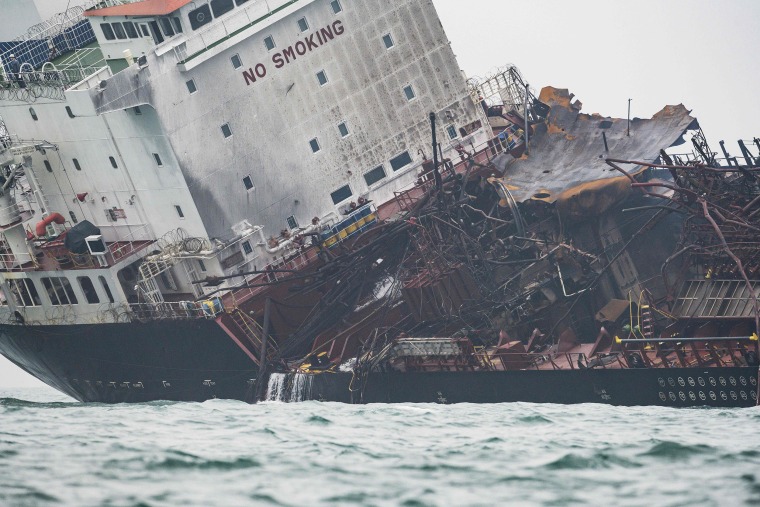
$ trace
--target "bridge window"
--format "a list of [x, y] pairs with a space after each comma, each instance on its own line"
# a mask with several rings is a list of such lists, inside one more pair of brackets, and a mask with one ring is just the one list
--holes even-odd
[[106, 40], [113, 40], [115, 39], [115, 35], [113, 30], [110, 24], [108, 23], [101, 23], [101, 29]]
[[249, 0], [235, 0], [236, 5], [239, 6], [242, 4], [243, 4]]
[[287, 220], [288, 228], [292, 230], [299, 228], [297, 220], [294, 215], [293, 217], [292, 215], [287, 218]]
[[52, 304], [56, 306], [71, 305], [78, 304], [78, 301], [71, 285], [67, 278], [63, 277], [43, 277], [41, 280], [47, 292]]
[[188, 15], [192, 29], [196, 30], [202, 26], [207, 24], [212, 21], [211, 11], [208, 4], [205, 4], [190, 12]]
[[123, 22], [123, 27], [128, 37], [134, 39], [138, 38], [139, 36], [135, 27], [133, 23], [131, 22]]
[[339, 203], [348, 199], [352, 196], [352, 192], [349, 186], [350, 185], [346, 185], [331, 193], [331, 198], [334, 204], [339, 204]]
[[34, 283], [31, 279], [24, 278], [22, 279], [8, 279], [8, 285], [11, 294], [17, 306], [41, 306], [41, 301]]
[[112, 22], [112, 27], [117, 39], [118, 39], [122, 40], [127, 39], [127, 35], [121, 23], [117, 22], [113, 23]]
[[380, 181], [386, 177], [386, 173], [383, 166], [381, 165], [364, 174], [365, 180], [368, 186], [370, 186]]
[[331, 2], [331, 6], [334, 13], [337, 14], [341, 12], [343, 10], [341, 4], [339, 0], [334, 0]]
[[230, 11], [234, 8], [233, 0], [210, 0], [211, 8], [215, 17], [218, 17]]
[[152, 36], [156, 44], [160, 44], [164, 42], [164, 38], [160, 30], [158, 23], [155, 21], [151, 21], [147, 24], [149, 24], [151, 31]]
[[399, 170], [404, 167], [412, 163], [412, 160], [408, 152], [406, 151], [390, 160], [390, 164], [394, 172]]
[[247, 255], [252, 253], [252, 247], [249, 241], [246, 241], [242, 242], [242, 247], [245, 254]]
[[76, 278], [89, 305], [90, 304], [98, 304], [100, 301], [94, 286], [90, 278], [86, 276], [81, 276]]
[[171, 18], [159, 18], [160, 25], [163, 33], [166, 37], [171, 37], [175, 35], [175, 32], [173, 28]]
[[457, 130], [455, 126], [450, 124], [447, 128], [447, 132], [449, 136], [452, 140], [457, 138], [458, 136]]
[[107, 297], [108, 298], [110, 303], [114, 303], [114, 298], [111, 291], [109, 286], [104, 276], [99, 276], [99, 279], [102, 285]]
[[171, 17], [175, 32], [179, 34], [179, 33], [183, 33], [183, 30], [180, 18], [175, 16]]

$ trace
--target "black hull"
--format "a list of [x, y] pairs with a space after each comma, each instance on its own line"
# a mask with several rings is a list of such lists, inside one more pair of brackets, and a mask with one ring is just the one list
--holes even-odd
[[366, 378], [363, 390], [361, 381], [348, 373], [314, 375], [303, 391], [303, 399], [357, 403], [473, 403], [523, 402], [564, 404], [597, 403], [625, 406], [645, 406], [692, 407], [701, 406], [724, 407], [756, 407], [758, 395], [758, 367], [725, 367], [718, 368], [614, 369], [536, 371], [530, 370], [499, 372], [445, 372], [373, 373]]
[[215, 398], [247, 400], [253, 395], [251, 380], [256, 378], [257, 367], [213, 320], [169, 320], [145, 323], [43, 326], [0, 325], [0, 352], [23, 369], [52, 387], [80, 401], [113, 403], [126, 402], [142, 402], [158, 400], [199, 401]]

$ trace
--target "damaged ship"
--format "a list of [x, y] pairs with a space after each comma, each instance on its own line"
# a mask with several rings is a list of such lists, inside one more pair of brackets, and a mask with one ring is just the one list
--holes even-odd
[[126, 402], [211, 399], [371, 402], [533, 402], [684, 406], [755, 406], [758, 392], [758, 252], [760, 141], [740, 142], [741, 157], [713, 153], [694, 116], [682, 105], [666, 107], [650, 119], [621, 119], [586, 114], [568, 90], [546, 87], [536, 96], [513, 65], [482, 80], [464, 79], [430, 0], [358, 1], [299, 0], [107, 1], [73, 9], [3, 46], [0, 88], [1, 245], [0, 353], [44, 382], [81, 401]]

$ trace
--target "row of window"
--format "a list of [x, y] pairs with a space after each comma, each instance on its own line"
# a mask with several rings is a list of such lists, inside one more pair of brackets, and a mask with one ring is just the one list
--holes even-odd
[[[69, 280], [65, 277], [42, 277], [41, 281], [50, 302], [53, 306], [73, 305], [80, 304]], [[18, 306], [32, 307], [43, 305], [40, 295], [33, 280], [26, 278], [12, 279], [7, 280], [10, 295]], [[87, 304], [97, 304], [101, 302], [92, 280], [87, 276], [80, 276], [76, 278]], [[114, 303], [114, 297], [104, 276], [99, 276], [98, 279], [109, 302]]]
[[100, 26], [106, 40], [115, 40], [136, 39], [142, 37], [152, 37], [158, 45], [165, 40], [164, 37], [170, 37], [183, 32], [181, 21], [178, 17], [173, 16], [171, 17], [162, 17], [152, 21], [134, 23], [129, 21], [119, 22], [101, 23]]
[[[380, 165], [369, 171], [363, 175], [367, 185], [370, 186], [378, 182], [387, 177], [387, 174], [384, 165]], [[406, 151], [391, 159], [389, 163], [394, 173], [411, 164], [413, 161], [408, 151]], [[336, 205], [348, 199], [353, 196], [353, 192], [348, 184], [331, 193], [331, 198], [334, 204]]]

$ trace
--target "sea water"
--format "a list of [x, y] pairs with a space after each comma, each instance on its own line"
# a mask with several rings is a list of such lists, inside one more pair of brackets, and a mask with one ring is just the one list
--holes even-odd
[[317, 402], [295, 403], [271, 402], [253, 405], [235, 401], [214, 400], [203, 403], [161, 402], [113, 405], [79, 403], [46, 389], [0, 390], [0, 506], [72, 505], [76, 506], [399, 505], [635, 505], [648, 506], [739, 505], [760, 502], [760, 409], [712, 409], [628, 408], [589, 404], [572, 406], [528, 404], [462, 405], [409, 404], [359, 406]]

